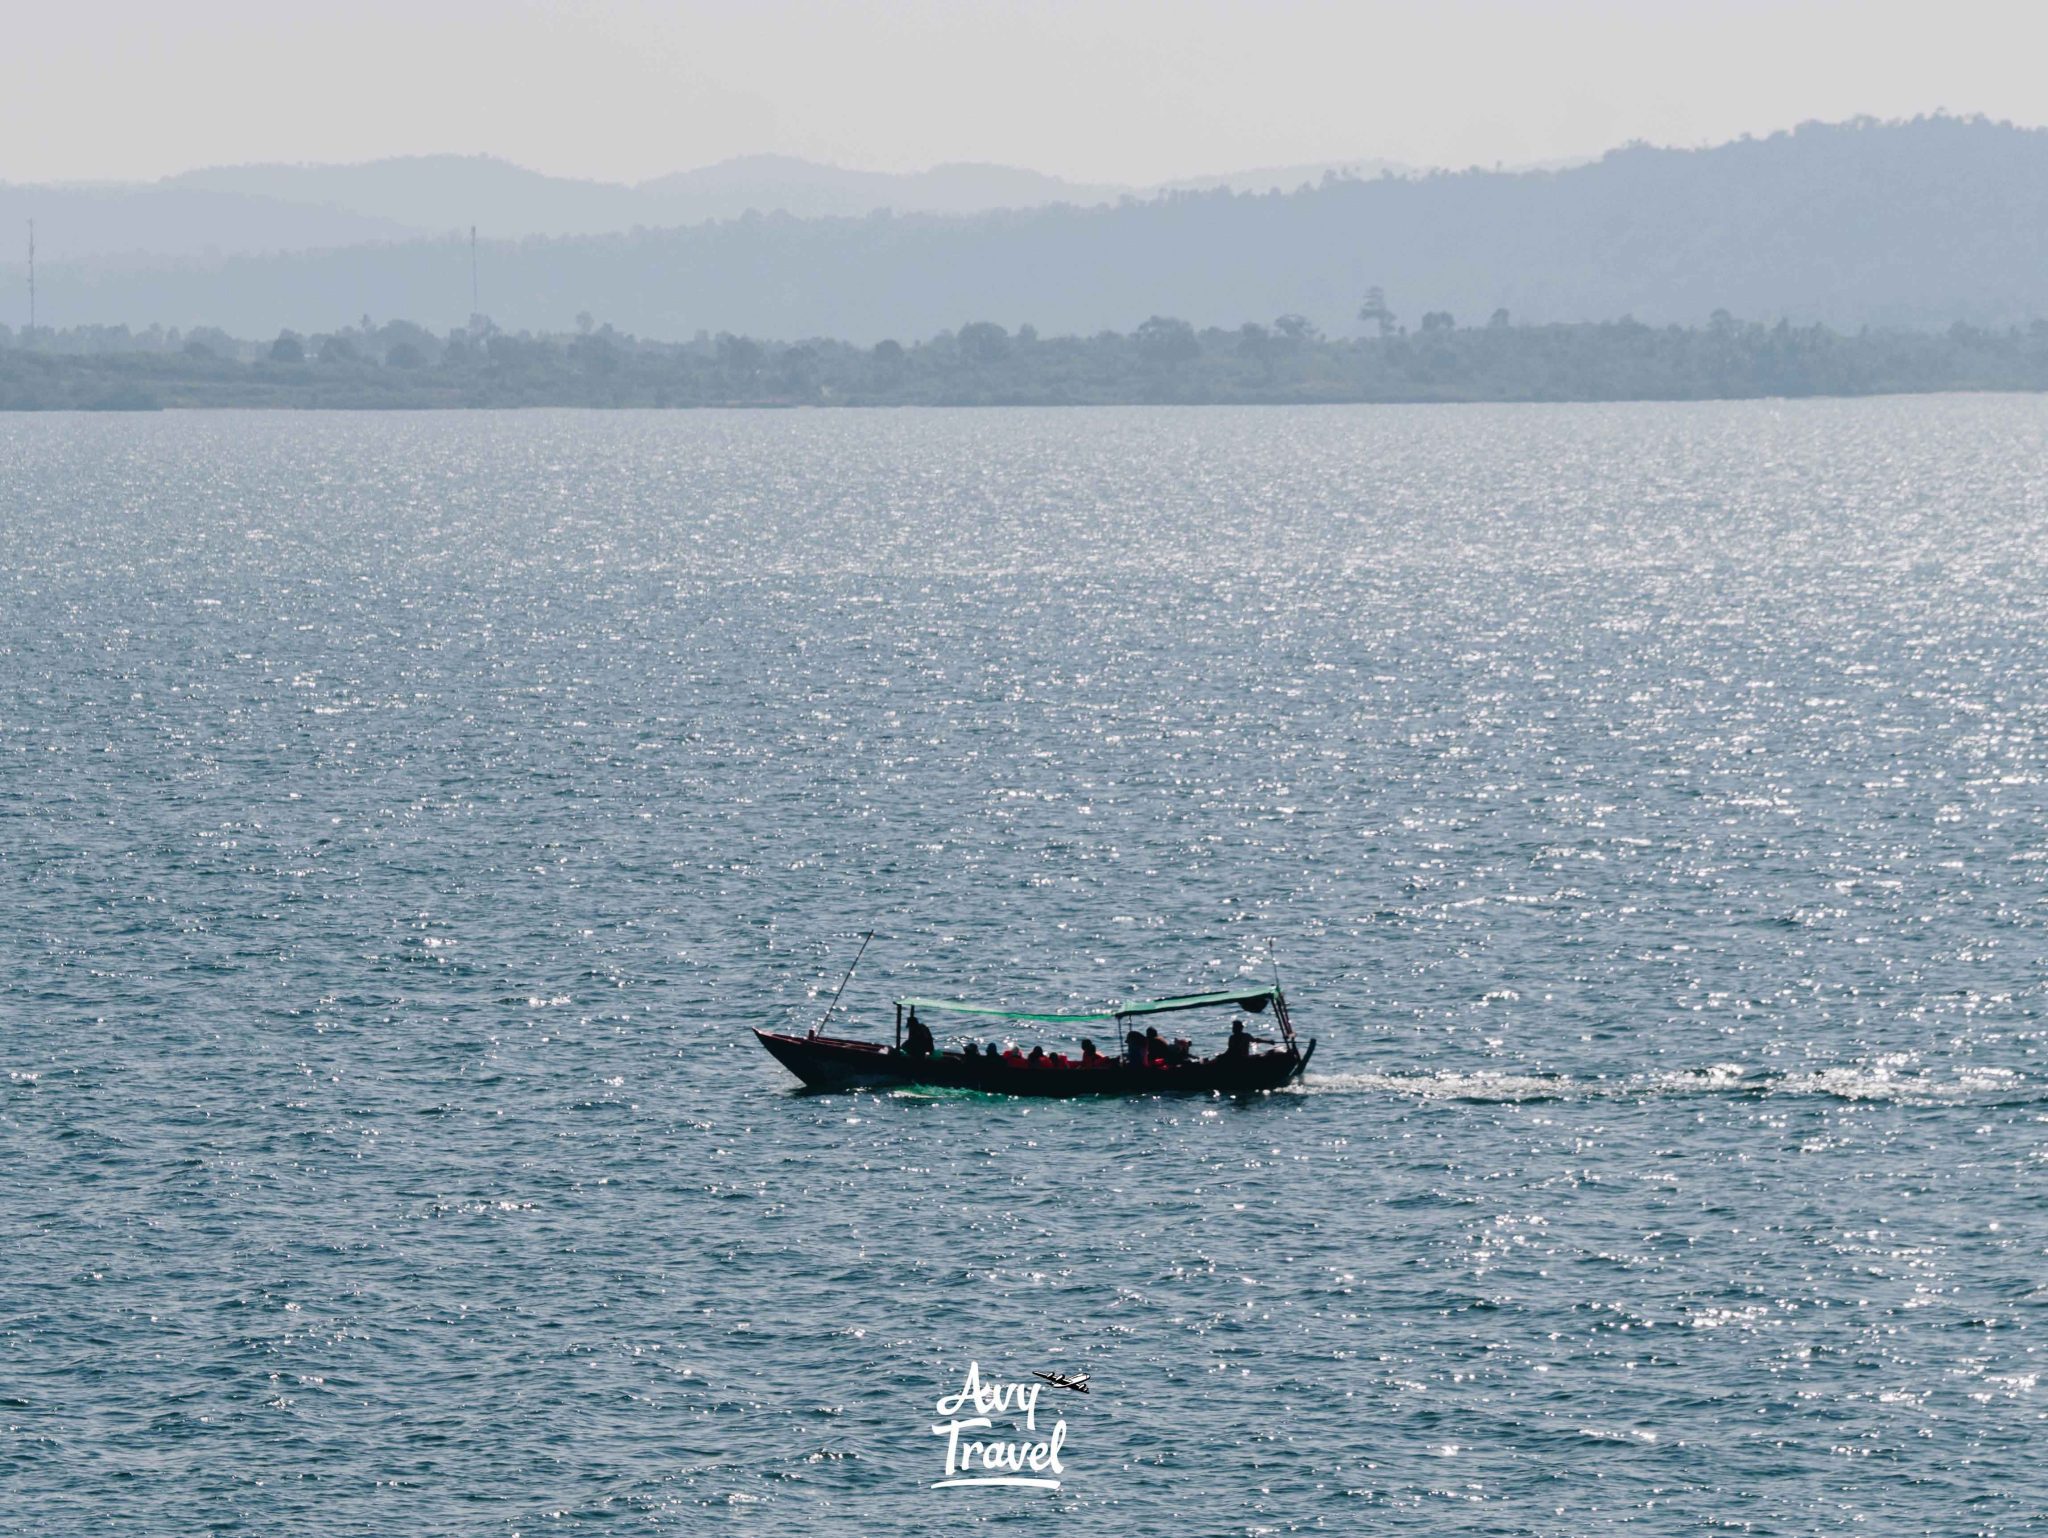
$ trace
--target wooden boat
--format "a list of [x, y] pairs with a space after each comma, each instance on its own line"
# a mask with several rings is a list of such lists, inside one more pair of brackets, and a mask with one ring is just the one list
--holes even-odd
[[[894, 1045], [825, 1035], [754, 1031], [764, 1048], [810, 1089], [833, 1090], [863, 1087], [936, 1087], [1038, 1097], [1173, 1093], [1248, 1094], [1282, 1087], [1304, 1073], [1316, 1045], [1312, 1038], [1304, 1051], [1295, 1037], [1284, 996], [1277, 985], [1145, 1001], [1097, 1012], [1035, 1013], [924, 997], [897, 1000], [897, 1037]], [[1001, 1057], [940, 1047], [921, 1054], [904, 1049], [906, 1010], [914, 1023], [920, 1011], [1072, 1027], [1077, 1038], [1083, 1030], [1115, 1031], [1109, 1042], [1118, 1052], [1093, 1063], [1015, 1062]], [[1184, 1043], [1171, 1043], [1167, 1062], [1125, 1045], [1138, 1017], [1190, 1010], [1220, 1008], [1271, 1014], [1281, 1036], [1275, 1050], [1256, 1052], [1244, 1045], [1208, 1058], [1193, 1057]]]

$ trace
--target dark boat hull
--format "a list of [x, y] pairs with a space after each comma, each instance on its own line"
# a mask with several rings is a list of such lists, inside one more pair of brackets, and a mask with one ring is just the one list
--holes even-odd
[[838, 1038], [789, 1035], [755, 1030], [763, 1047], [809, 1088], [825, 1090], [896, 1087], [954, 1088], [1021, 1096], [1065, 1098], [1094, 1095], [1178, 1093], [1245, 1094], [1280, 1088], [1301, 1075], [1314, 1049], [1256, 1054], [1235, 1063], [1208, 1059], [1174, 1067], [1130, 1067], [1116, 1059], [1101, 1067], [1021, 1067], [986, 1058], [966, 1058], [950, 1053], [917, 1060], [879, 1044]]

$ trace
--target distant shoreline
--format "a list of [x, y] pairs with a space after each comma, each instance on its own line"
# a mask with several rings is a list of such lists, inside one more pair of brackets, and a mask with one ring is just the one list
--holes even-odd
[[1940, 333], [1767, 326], [1718, 314], [1707, 327], [1651, 327], [1630, 320], [1521, 327], [1498, 314], [1485, 326], [1461, 328], [1446, 314], [1366, 339], [1325, 339], [1297, 317], [1225, 330], [1156, 316], [1129, 334], [1045, 338], [980, 322], [908, 346], [815, 340], [785, 343], [725, 335], [684, 343], [647, 342], [603, 328], [556, 335], [504, 334], [483, 321], [442, 336], [403, 322], [255, 343], [212, 332], [81, 330], [0, 342], [0, 410], [316, 409], [463, 410], [545, 407], [616, 409], [1167, 405], [1275, 405], [1652, 402], [2048, 391], [2048, 321], [1994, 331], [1959, 325]]
[[0, 418], [57, 415], [201, 415], [233, 412], [317, 414], [323, 412], [382, 414], [477, 414], [539, 411], [676, 413], [709, 412], [784, 414], [827, 412], [1108, 410], [1134, 408], [1171, 408], [1192, 410], [1332, 408], [1358, 406], [1411, 407], [1617, 405], [1691, 405], [1761, 401], [1849, 401], [1981, 395], [2048, 395], [2048, 385], [2022, 386], [1959, 385], [1950, 387], [1898, 388], [1852, 391], [1671, 396], [1660, 395], [1430, 398], [1167, 400], [1150, 399], [1067, 401], [989, 399], [970, 401], [709, 402], [682, 404], [555, 402], [545, 400], [472, 404], [438, 402], [361, 404], [344, 401], [294, 402], [125, 403], [115, 402], [19, 406], [0, 404]]

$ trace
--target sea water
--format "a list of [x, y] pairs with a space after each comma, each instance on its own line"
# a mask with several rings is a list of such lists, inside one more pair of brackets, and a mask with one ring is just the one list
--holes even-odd
[[[2048, 1351], [2048, 402], [1960, 397], [1691, 405], [877, 413], [59, 416], [0, 420], [0, 1521], [7, 1533], [1183, 1533], [2022, 1532], [2048, 1521], [2041, 1374]], [[1279, 977], [1316, 1058], [1299, 1089], [1261, 1098], [1035, 1103], [961, 1094], [800, 1094], [749, 1031], [815, 1025], [865, 930], [877, 932], [831, 1029], [885, 1037], [900, 993], [1062, 1009]], [[1045, 1384], [1033, 1429], [994, 1415], [996, 1442], [1065, 1429], [1059, 1489], [947, 1488], [938, 1406], [975, 1366], [989, 1383], [1090, 1374], [1087, 1395]], [[940, 1036], [1075, 1048], [1073, 1032], [931, 1016]], [[1201, 1047], [1220, 1047], [1227, 1017], [1180, 1017]]]

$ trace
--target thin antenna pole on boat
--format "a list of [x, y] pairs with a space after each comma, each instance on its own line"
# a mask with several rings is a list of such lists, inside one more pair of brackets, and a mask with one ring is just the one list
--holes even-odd
[[829, 1021], [844, 990], [874, 934], [873, 930], [864, 933], [862, 943], [818, 1025], [812, 1028], [810, 1035], [815, 1038]]
[[1275, 1001], [1275, 1017], [1281, 1028], [1283, 1037], [1288, 1047], [1293, 1048], [1294, 1040], [1291, 1022], [1287, 1012], [1280, 975], [1277, 964], [1277, 944], [1274, 937], [1267, 936], [1269, 963], [1274, 979]]

